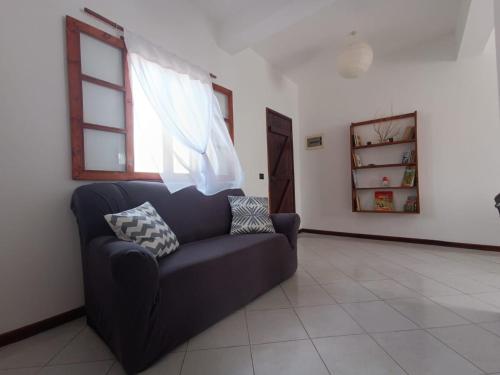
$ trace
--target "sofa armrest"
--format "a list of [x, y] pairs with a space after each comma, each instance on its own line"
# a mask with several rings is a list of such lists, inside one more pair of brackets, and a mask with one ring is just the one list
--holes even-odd
[[89, 245], [87, 249], [87, 253], [90, 269], [87, 270], [94, 274], [99, 274], [110, 273], [114, 282], [118, 288], [125, 288], [132, 292], [138, 290], [144, 294], [143, 288], [156, 290], [159, 283], [159, 272], [158, 263], [154, 256], [147, 250], [135, 243], [119, 240], [114, 237], [106, 236], [94, 239]]
[[155, 315], [159, 291], [159, 265], [152, 253], [137, 244], [120, 240], [113, 236], [102, 236], [92, 240], [85, 250], [84, 258], [84, 269], [86, 285], [86, 302], [88, 314], [94, 326], [98, 326], [98, 331], [104, 334], [106, 340], [115, 348], [117, 356], [123, 361], [131, 361], [138, 356], [132, 355], [145, 349], [150, 329], [151, 321]]
[[298, 231], [300, 224], [300, 216], [295, 213], [278, 213], [270, 215], [272, 221], [275, 228], [276, 232], [284, 234], [288, 239], [294, 251], [297, 247], [297, 239]]

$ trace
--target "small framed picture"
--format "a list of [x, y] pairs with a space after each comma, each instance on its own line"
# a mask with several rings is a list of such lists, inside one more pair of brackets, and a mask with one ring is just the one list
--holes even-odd
[[306, 136], [306, 149], [311, 150], [316, 149], [323, 148], [323, 135], [314, 135], [312, 136]]

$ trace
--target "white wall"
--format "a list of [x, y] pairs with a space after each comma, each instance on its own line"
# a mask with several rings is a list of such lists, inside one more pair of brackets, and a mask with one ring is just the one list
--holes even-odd
[[500, 104], [500, 1], [497, 0], [493, 2], [494, 4], [494, 13], [495, 31], [496, 43], [497, 63], [498, 85], [499, 89], [499, 106]]
[[[335, 72], [335, 58], [332, 53], [320, 57], [289, 75], [299, 84], [300, 138], [310, 134], [325, 133], [325, 149], [314, 151], [300, 150], [300, 161], [302, 188], [302, 227], [338, 231], [423, 238], [472, 243], [500, 245], [500, 219], [493, 206], [493, 198], [500, 190], [500, 155], [498, 145], [500, 135], [496, 64], [494, 43], [491, 39], [487, 49], [483, 56], [452, 61], [450, 53], [454, 42], [451, 36], [429, 44], [387, 56], [376, 56], [371, 71], [357, 80], [343, 80]], [[418, 215], [388, 215], [351, 212], [349, 134], [349, 123], [391, 114], [391, 104], [395, 114], [419, 110], [419, 158], [421, 205], [422, 213]]]
[[[71, 193], [80, 183], [71, 180], [70, 136], [67, 89], [64, 18], [66, 14], [104, 29], [104, 25], [83, 14], [80, 10], [86, 6], [142, 34], [187, 59], [220, 76], [217, 82], [233, 90], [235, 117], [235, 144], [247, 177], [245, 189], [248, 194], [267, 195], [267, 160], [265, 124], [265, 107], [268, 106], [293, 118], [297, 126], [297, 89], [295, 85], [272, 70], [264, 60], [251, 51], [245, 51], [233, 57], [218, 49], [211, 35], [211, 30], [197, 11], [184, 0], [49, 0], [43, 1], [9, 0], [3, 3], [0, 15], [0, 206], [3, 210], [0, 219], [0, 334], [83, 305], [82, 277], [76, 224], [69, 207]], [[258, 172], [266, 173], [266, 180], [258, 180]]]

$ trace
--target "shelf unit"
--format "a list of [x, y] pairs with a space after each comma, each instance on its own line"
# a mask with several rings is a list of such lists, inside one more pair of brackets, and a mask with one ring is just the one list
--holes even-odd
[[[420, 210], [419, 178], [418, 167], [418, 141], [417, 110], [415, 112], [394, 116], [369, 120], [355, 123], [351, 123], [349, 135], [351, 170], [351, 177], [352, 195], [351, 199], [353, 212], [364, 213], [419, 214]], [[358, 209], [358, 205], [359, 199], [358, 192], [368, 191], [383, 190], [390, 191], [394, 190], [401, 191], [415, 191], [416, 199], [416, 211], [410, 211], [396, 210], [390, 211], [384, 211], [372, 209]], [[390, 142], [355, 145], [353, 141], [357, 128], [361, 126], [380, 124], [390, 122], [396, 122], [399, 120], [411, 121], [411, 125], [415, 127], [413, 139], [407, 140], [397, 140]], [[404, 186], [384, 186], [376, 187], [372, 186], [362, 187], [355, 186], [354, 173], [365, 170], [389, 168], [400, 168], [404, 172], [405, 167], [413, 167], [415, 170], [415, 175], [414, 186], [410, 187]], [[415, 153], [415, 163], [392, 163], [370, 164], [362, 166], [356, 166], [353, 159], [353, 155], [355, 151], [369, 149], [374, 149], [373, 152], [380, 148], [384, 149], [398, 145], [406, 145], [404, 144], [412, 145]], [[398, 157], [402, 156], [398, 154]]]

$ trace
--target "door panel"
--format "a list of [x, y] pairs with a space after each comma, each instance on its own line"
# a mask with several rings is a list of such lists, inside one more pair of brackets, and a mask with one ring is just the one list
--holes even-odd
[[295, 212], [293, 152], [292, 121], [291, 119], [272, 110], [267, 109], [267, 135], [268, 157], [269, 188], [270, 208], [271, 213]]

